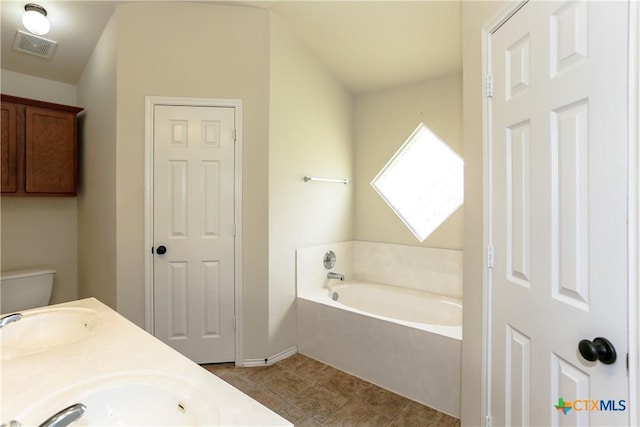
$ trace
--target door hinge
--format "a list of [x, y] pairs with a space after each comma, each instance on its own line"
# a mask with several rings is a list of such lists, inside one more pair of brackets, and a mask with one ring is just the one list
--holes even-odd
[[233, 320], [233, 330], [236, 331], [236, 326], [237, 328], [236, 321], [236, 317], [234, 317]]
[[487, 267], [489, 268], [493, 268], [494, 266], [494, 252], [492, 244], [487, 247]]
[[487, 75], [486, 80], [486, 96], [490, 98], [494, 97], [493, 96], [493, 87], [494, 87], [493, 83], [493, 79], [492, 75]]
[[236, 237], [237, 231], [237, 226], [234, 222], [233, 227], [233, 237]]
[[486, 416], [485, 421], [485, 423], [486, 427], [492, 427], [492, 417], [490, 416]]
[[233, 139], [234, 143], [237, 142], [237, 131], [235, 128], [233, 131]]

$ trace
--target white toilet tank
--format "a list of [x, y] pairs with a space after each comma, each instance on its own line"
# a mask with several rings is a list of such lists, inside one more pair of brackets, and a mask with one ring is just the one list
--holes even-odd
[[44, 267], [7, 271], [0, 272], [0, 313], [5, 314], [48, 305], [51, 297], [55, 270]]

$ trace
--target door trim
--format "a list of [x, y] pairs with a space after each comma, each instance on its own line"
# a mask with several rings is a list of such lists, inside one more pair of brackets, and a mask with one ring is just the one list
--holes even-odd
[[[640, 425], [640, 313], [640, 214], [640, 30], [640, 5], [634, 1], [628, 1], [628, 22], [629, 28], [628, 51], [628, 106], [627, 110], [628, 126], [627, 138], [628, 166], [628, 183], [627, 187], [628, 211], [628, 337], [629, 421], [631, 425]], [[482, 110], [483, 132], [482, 136], [483, 198], [483, 259], [487, 260], [488, 248], [492, 243], [492, 202], [491, 185], [493, 181], [491, 160], [492, 152], [492, 141], [491, 128], [492, 112], [490, 99], [486, 94], [485, 83], [490, 72], [492, 34], [529, 1], [523, 0], [509, 5], [483, 26], [481, 35], [482, 51]], [[482, 325], [482, 337], [481, 414], [483, 426], [489, 425], [491, 414], [491, 358], [492, 270], [485, 265], [483, 276]]]
[[[482, 28], [481, 38], [482, 46], [482, 117], [483, 127], [482, 142], [483, 198], [483, 260], [488, 260], [489, 254], [489, 247], [492, 246], [493, 225], [493, 213], [491, 208], [493, 199], [492, 188], [493, 177], [492, 170], [492, 134], [491, 130], [492, 116], [492, 106], [487, 91], [486, 83], [490, 74], [492, 35], [497, 30], [526, 4], [529, 0], [523, 0], [508, 5]], [[493, 281], [492, 270], [486, 262], [483, 270], [482, 309], [482, 340], [481, 407], [482, 412], [481, 417], [483, 425], [491, 425], [491, 380], [492, 376], [491, 367], [491, 357], [492, 327], [491, 323], [492, 305], [492, 285]]]
[[155, 106], [164, 105], [176, 106], [229, 107], [234, 108], [234, 116], [236, 127], [236, 140], [234, 148], [234, 184], [235, 188], [234, 217], [236, 228], [234, 247], [234, 276], [235, 346], [235, 365], [241, 365], [243, 360], [243, 324], [242, 320], [243, 306], [242, 244], [243, 240], [242, 211], [242, 159], [243, 123], [242, 99], [235, 99], [145, 96], [145, 173], [144, 241], [145, 259], [144, 275], [145, 287], [145, 330], [153, 335], [154, 331], [153, 257], [151, 250], [153, 243], [153, 146], [154, 112]]
[[629, 317], [629, 343], [628, 364], [630, 384], [629, 388], [630, 412], [629, 416], [630, 425], [640, 425], [640, 313], [640, 254], [640, 202], [639, 198], [640, 186], [640, 5], [635, 1], [629, 1], [629, 39], [628, 54], [629, 58], [628, 83], [628, 162], [628, 259], [629, 303], [628, 307]]

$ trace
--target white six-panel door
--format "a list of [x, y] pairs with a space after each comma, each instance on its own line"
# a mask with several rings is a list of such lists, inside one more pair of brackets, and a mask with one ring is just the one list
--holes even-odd
[[[529, 2], [490, 36], [490, 70], [493, 80], [493, 95], [490, 102], [491, 198], [493, 265], [491, 282], [489, 411], [494, 426], [549, 426], [628, 425], [628, 411], [621, 410], [621, 399], [628, 405], [627, 348], [627, 121], [627, 4], [623, 2]], [[618, 361], [609, 365], [585, 360], [578, 352], [578, 342], [604, 336], [615, 346]], [[614, 400], [616, 410], [595, 410], [591, 402], [566, 411], [556, 408], [560, 399], [568, 403], [578, 400]]]
[[154, 110], [154, 182], [153, 203], [154, 255], [153, 268], [154, 328], [155, 336], [198, 363], [226, 362], [234, 360], [234, 232], [234, 142], [235, 136], [234, 107], [211, 107], [155, 105]]

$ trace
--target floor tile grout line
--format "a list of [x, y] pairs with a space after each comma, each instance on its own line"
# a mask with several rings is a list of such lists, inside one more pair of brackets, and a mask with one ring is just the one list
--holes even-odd
[[410, 400], [404, 403], [404, 404], [391, 419], [387, 425], [387, 426], [391, 424], [395, 421], [397, 417], [399, 417], [403, 410], [410, 404]]
[[353, 398], [348, 400], [346, 402], [338, 408], [336, 409], [328, 415], [325, 419], [325, 420], [330, 418], [332, 416], [349, 403], [353, 400]]

